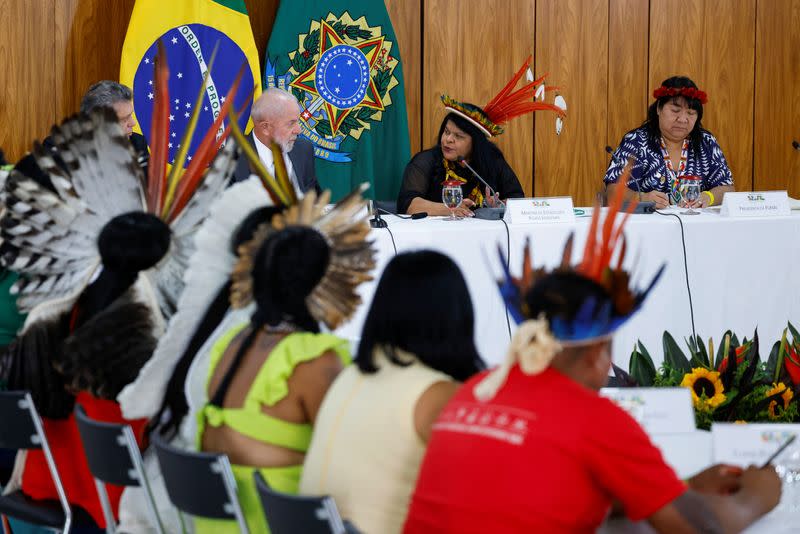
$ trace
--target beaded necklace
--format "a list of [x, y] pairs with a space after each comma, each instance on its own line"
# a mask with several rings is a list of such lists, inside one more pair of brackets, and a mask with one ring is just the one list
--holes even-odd
[[[453, 180], [461, 184], [467, 183], [467, 180], [458, 175], [453, 168], [452, 163], [445, 158], [443, 158], [443, 164], [445, 171], [445, 181]], [[479, 207], [483, 205], [484, 196], [478, 183], [466, 197], [470, 199]]]
[[679, 188], [679, 177], [683, 176], [686, 170], [687, 163], [688, 147], [689, 143], [687, 139], [683, 140], [679, 165], [676, 173], [672, 163], [671, 158], [664, 139], [662, 135], [660, 139], [660, 148], [665, 162], [668, 175], [670, 180], [669, 189], [670, 196], [673, 203], [678, 203], [682, 197]]

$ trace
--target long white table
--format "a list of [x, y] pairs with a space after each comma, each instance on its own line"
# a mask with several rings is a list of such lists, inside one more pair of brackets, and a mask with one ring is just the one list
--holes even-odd
[[[712, 335], [716, 347], [723, 332], [730, 328], [741, 337], [748, 336], [758, 327], [762, 358], [766, 358], [773, 342], [777, 340], [789, 319], [800, 326], [800, 276], [795, 275], [795, 266], [800, 265], [800, 214], [784, 217], [743, 219], [722, 218], [716, 211], [694, 216], [679, 215], [684, 224], [689, 281], [693, 300], [696, 331], [706, 341]], [[520, 272], [523, 244], [528, 237], [531, 241], [534, 265], [555, 266], [560, 260], [564, 244], [570, 232], [575, 231], [575, 260], [581, 257], [590, 217], [579, 217], [574, 224], [509, 225], [508, 234], [502, 221], [467, 220], [455, 222], [436, 218], [409, 220], [386, 216], [398, 252], [428, 248], [442, 252], [452, 257], [462, 270], [471, 294], [476, 320], [476, 346], [489, 365], [502, 362], [509, 338], [505, 309], [494, 282], [501, 271], [496, 249], [499, 243], [505, 251], [508, 238], [510, 244], [512, 272]], [[676, 217], [651, 214], [631, 216], [625, 231], [628, 242], [627, 266], [635, 265], [637, 285], [644, 286], [663, 262], [667, 265], [661, 280], [640, 312], [618, 331], [614, 341], [614, 362], [627, 370], [631, 350], [640, 338], [658, 364], [662, 360], [661, 338], [664, 330], [670, 331], [680, 344], [692, 333], [679, 222]], [[374, 282], [362, 285], [360, 290], [364, 303], [352, 319], [336, 332], [356, 341], [375, 288]], [[371, 234], [378, 250], [376, 280], [395, 251], [387, 229], [374, 229]]]

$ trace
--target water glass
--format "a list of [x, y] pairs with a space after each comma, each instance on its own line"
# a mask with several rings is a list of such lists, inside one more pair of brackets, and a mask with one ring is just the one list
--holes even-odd
[[458, 207], [463, 201], [463, 192], [460, 184], [445, 182], [442, 191], [442, 200], [445, 206], [449, 208], [451, 213], [450, 217], [444, 220], [461, 220], [460, 218], [455, 216], [454, 209]]
[[[700, 194], [701, 182], [698, 176], [685, 175], [680, 178], [680, 191], [682, 197], [689, 206], [698, 199]], [[682, 212], [683, 215], [696, 215], [700, 212], [693, 210], [690, 206], [687, 211]]]

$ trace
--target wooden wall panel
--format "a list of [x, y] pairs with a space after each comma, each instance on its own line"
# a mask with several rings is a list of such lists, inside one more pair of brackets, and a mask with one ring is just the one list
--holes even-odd
[[790, 195], [796, 198], [800, 197], [800, 151], [793, 150], [791, 140], [800, 140], [800, 0], [758, 0], [757, 13], [755, 80], [755, 117], [754, 190], [788, 189]]
[[[615, 149], [625, 133], [636, 127], [644, 121], [649, 100], [648, 81], [649, 3], [645, 0], [609, 0], [609, 14], [608, 85], [607, 104], [608, 112], [607, 145]], [[605, 159], [610, 160], [610, 154]]]
[[[442, 92], [483, 105], [534, 48], [536, 74], [550, 72], [551, 82], [560, 85], [570, 107], [563, 135], [557, 139], [552, 132], [553, 118], [548, 112], [516, 121], [498, 141], [529, 194], [532, 190], [531, 169], [536, 165], [536, 195], [571, 194], [579, 205], [592, 201], [607, 160], [603, 145], [616, 145], [624, 132], [642, 122], [652, 89], [665, 77], [680, 72], [692, 77], [710, 96], [704, 123], [719, 139], [732, 168], [739, 189], [786, 189], [800, 197], [800, 152], [791, 150], [791, 139], [800, 139], [800, 0], [470, 0], [466, 10], [464, 0], [385, 0], [403, 53], [412, 149], [431, 147], [444, 112], [438, 98]], [[0, 0], [0, 54], [5, 60], [0, 89], [0, 142], [12, 162], [25, 153], [33, 139], [45, 136], [51, 124], [76, 109], [86, 86], [100, 78], [117, 78], [120, 52], [134, 0]], [[280, 0], [246, 0], [261, 62]]]
[[606, 96], [608, 85], [608, 0], [536, 0], [536, 73], [550, 72], [549, 83], [561, 87], [568, 106], [567, 116], [562, 133], [557, 137], [554, 131], [555, 116], [548, 112], [537, 112], [535, 120], [535, 180], [534, 191], [537, 196], [571, 195], [577, 205], [591, 205], [602, 186], [602, 179], [607, 163], [605, 150], [607, 126]]
[[[533, 50], [534, 44], [534, 0], [472, 0], [466, 10], [463, 0], [424, 0], [423, 41], [424, 45], [422, 106], [423, 112], [423, 128], [422, 147], [433, 146], [445, 112], [439, 96], [444, 93], [463, 101], [484, 105], [500, 90]], [[531, 190], [533, 137], [532, 116], [517, 118], [496, 141], [528, 194]]]
[[117, 0], [111, 3], [104, 0], [56, 0], [53, 5], [55, 10], [55, 51], [57, 90], [56, 112], [59, 118], [78, 112], [82, 96], [91, 84], [104, 79], [119, 80], [119, 70], [122, 47], [135, 0]]
[[422, 138], [422, 110], [421, 106], [422, 70], [421, 0], [386, 0], [386, 5], [396, 36], [402, 62], [411, 150], [412, 154], [418, 152], [423, 147]]
[[45, 136], [56, 117], [56, 106], [54, 96], [56, 92], [56, 71], [54, 57], [54, 10], [50, 2], [32, 2], [16, 0], [0, 0], [0, 56], [3, 60], [3, 71], [0, 77], [0, 145], [9, 161], [14, 162], [28, 151], [33, 140]]
[[650, 89], [657, 87], [663, 79], [673, 75], [687, 75], [710, 96], [704, 111], [703, 123], [717, 138], [732, 170], [737, 189], [750, 190], [752, 186], [753, 160], [755, 37], [756, 0], [650, 0]]

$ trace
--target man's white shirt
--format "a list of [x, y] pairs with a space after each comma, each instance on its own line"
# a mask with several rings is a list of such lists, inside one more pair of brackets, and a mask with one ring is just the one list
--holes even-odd
[[[262, 143], [254, 134], [253, 137], [259, 158], [269, 173], [275, 176], [275, 170], [273, 154], [270, 148]], [[288, 156], [287, 152], [281, 149], [286, 168], [290, 181], [294, 188], [298, 198], [302, 198], [304, 194], [300, 188], [291, 160]]]

